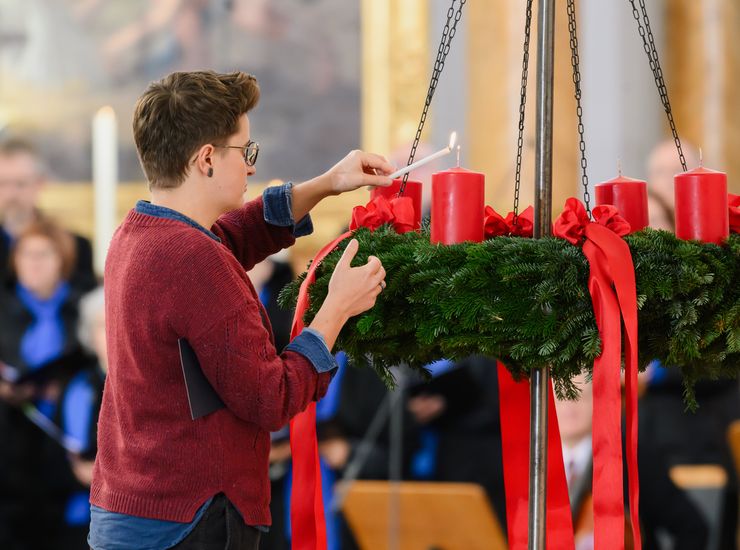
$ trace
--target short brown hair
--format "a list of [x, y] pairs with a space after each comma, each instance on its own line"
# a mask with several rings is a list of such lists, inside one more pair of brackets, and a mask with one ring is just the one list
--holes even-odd
[[260, 93], [256, 78], [243, 72], [237, 72], [222, 74], [211, 71], [175, 72], [158, 81], [151, 84], [137, 102], [133, 122], [133, 133], [142, 167], [149, 182], [150, 188], [174, 188], [179, 186], [187, 175], [189, 158], [203, 145], [208, 143], [221, 144], [238, 130], [239, 117], [256, 106]]
[[38, 151], [34, 145], [29, 141], [23, 139], [21, 138], [13, 137], [0, 141], [0, 155], [8, 156], [21, 153], [36, 157], [38, 156]]
[[14, 243], [11, 255], [13, 272], [16, 272], [15, 266], [16, 256], [20, 243], [26, 238], [34, 236], [44, 237], [50, 241], [61, 259], [61, 275], [63, 280], [69, 280], [74, 270], [77, 258], [76, 249], [74, 238], [70, 233], [53, 221], [47, 218], [43, 218], [33, 223], [20, 234]]
[[26, 155], [32, 158], [38, 175], [44, 175], [46, 168], [40, 156], [39, 151], [32, 142], [19, 137], [11, 137], [0, 141], [0, 157], [8, 158], [17, 155]]

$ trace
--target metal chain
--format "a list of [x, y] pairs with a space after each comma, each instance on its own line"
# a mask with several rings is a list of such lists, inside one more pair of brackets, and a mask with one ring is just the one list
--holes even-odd
[[[460, 20], [462, 13], [462, 9], [467, 0], [460, 0], [460, 6], [455, 10], [456, 0], [453, 0], [447, 13], [447, 17], [442, 36], [438, 49], [431, 78], [422, 113], [415, 137], [408, 160], [407, 165], [412, 164], [418, 147], [431, 103], [439, 81], [439, 78], [444, 67], [445, 61], [450, 49], [451, 42], [455, 35], [457, 26]], [[408, 171], [403, 177], [402, 183], [399, 190], [398, 196], [403, 195], [409, 176]]]
[[580, 157], [580, 163], [582, 172], [583, 198], [588, 216], [591, 217], [590, 204], [590, 196], [588, 183], [586, 149], [584, 135], [583, 112], [581, 101], [581, 78], [579, 64], [579, 59], [576, 15], [575, 0], [567, 0], [568, 26], [570, 38], [571, 60], [576, 103], [577, 105], [576, 111], [578, 120], [578, 125]]
[[522, 73], [521, 78], [517, 149], [515, 180], [513, 214], [513, 225], [518, 225], [518, 220], [521, 177], [522, 155], [523, 150], [527, 88], [529, 57], [529, 52], [531, 29], [533, 0], [528, 0], [526, 7], [525, 36], [523, 47]]
[[[670, 127], [673, 138], [683, 170], [687, 172], [687, 165], [673, 115], [663, 74], [648, 15], [644, 0], [639, 0], [640, 10], [639, 12], [634, 0], [628, 0], [631, 5], [634, 19], [637, 21], [639, 34], [642, 39], [644, 50], [648, 57], [649, 62]], [[641, 13], [644, 22], [641, 19]]]

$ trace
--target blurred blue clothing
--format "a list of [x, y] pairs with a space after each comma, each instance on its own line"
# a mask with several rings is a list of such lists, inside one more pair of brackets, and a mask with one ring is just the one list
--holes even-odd
[[62, 282], [57, 287], [51, 297], [47, 299], [40, 299], [18, 282], [16, 286], [16, 294], [23, 305], [33, 315], [33, 321], [22, 337], [20, 345], [20, 353], [23, 360], [32, 370], [38, 369], [51, 361], [60, 357], [64, 349], [65, 343], [65, 334], [64, 325], [60, 315], [61, 310], [70, 292], [70, 287], [66, 282]]
[[[97, 391], [91, 382], [89, 371], [81, 371], [72, 378], [66, 388], [61, 404], [61, 423], [65, 436], [70, 439], [83, 455], [94, 448], [95, 442], [91, 440], [93, 424], [97, 422], [95, 415], [98, 397]], [[77, 526], [89, 525], [90, 519], [89, 490], [81, 490], [74, 493], [68, 498], [65, 508], [65, 520], [68, 525]]]
[[652, 387], [659, 386], [667, 380], [668, 376], [668, 370], [658, 358], [650, 362], [646, 370], [648, 374], [648, 384]]
[[435, 378], [453, 370], [456, 366], [456, 363], [447, 359], [441, 359], [425, 366], [424, 368]]

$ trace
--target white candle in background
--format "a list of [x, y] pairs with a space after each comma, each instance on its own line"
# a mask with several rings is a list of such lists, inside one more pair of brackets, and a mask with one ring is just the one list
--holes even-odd
[[96, 273], [102, 275], [109, 244], [115, 228], [116, 214], [116, 190], [118, 178], [117, 122], [115, 113], [112, 107], [106, 106], [98, 110], [94, 117], [92, 125], [92, 157], [94, 200], [94, 264]]

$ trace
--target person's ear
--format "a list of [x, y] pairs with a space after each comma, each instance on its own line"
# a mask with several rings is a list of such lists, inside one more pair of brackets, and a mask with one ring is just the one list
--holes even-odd
[[200, 173], [205, 175], [209, 178], [213, 176], [214, 169], [213, 164], [213, 156], [215, 151], [213, 145], [208, 144], [201, 147], [199, 150], [195, 160], [195, 167]]

